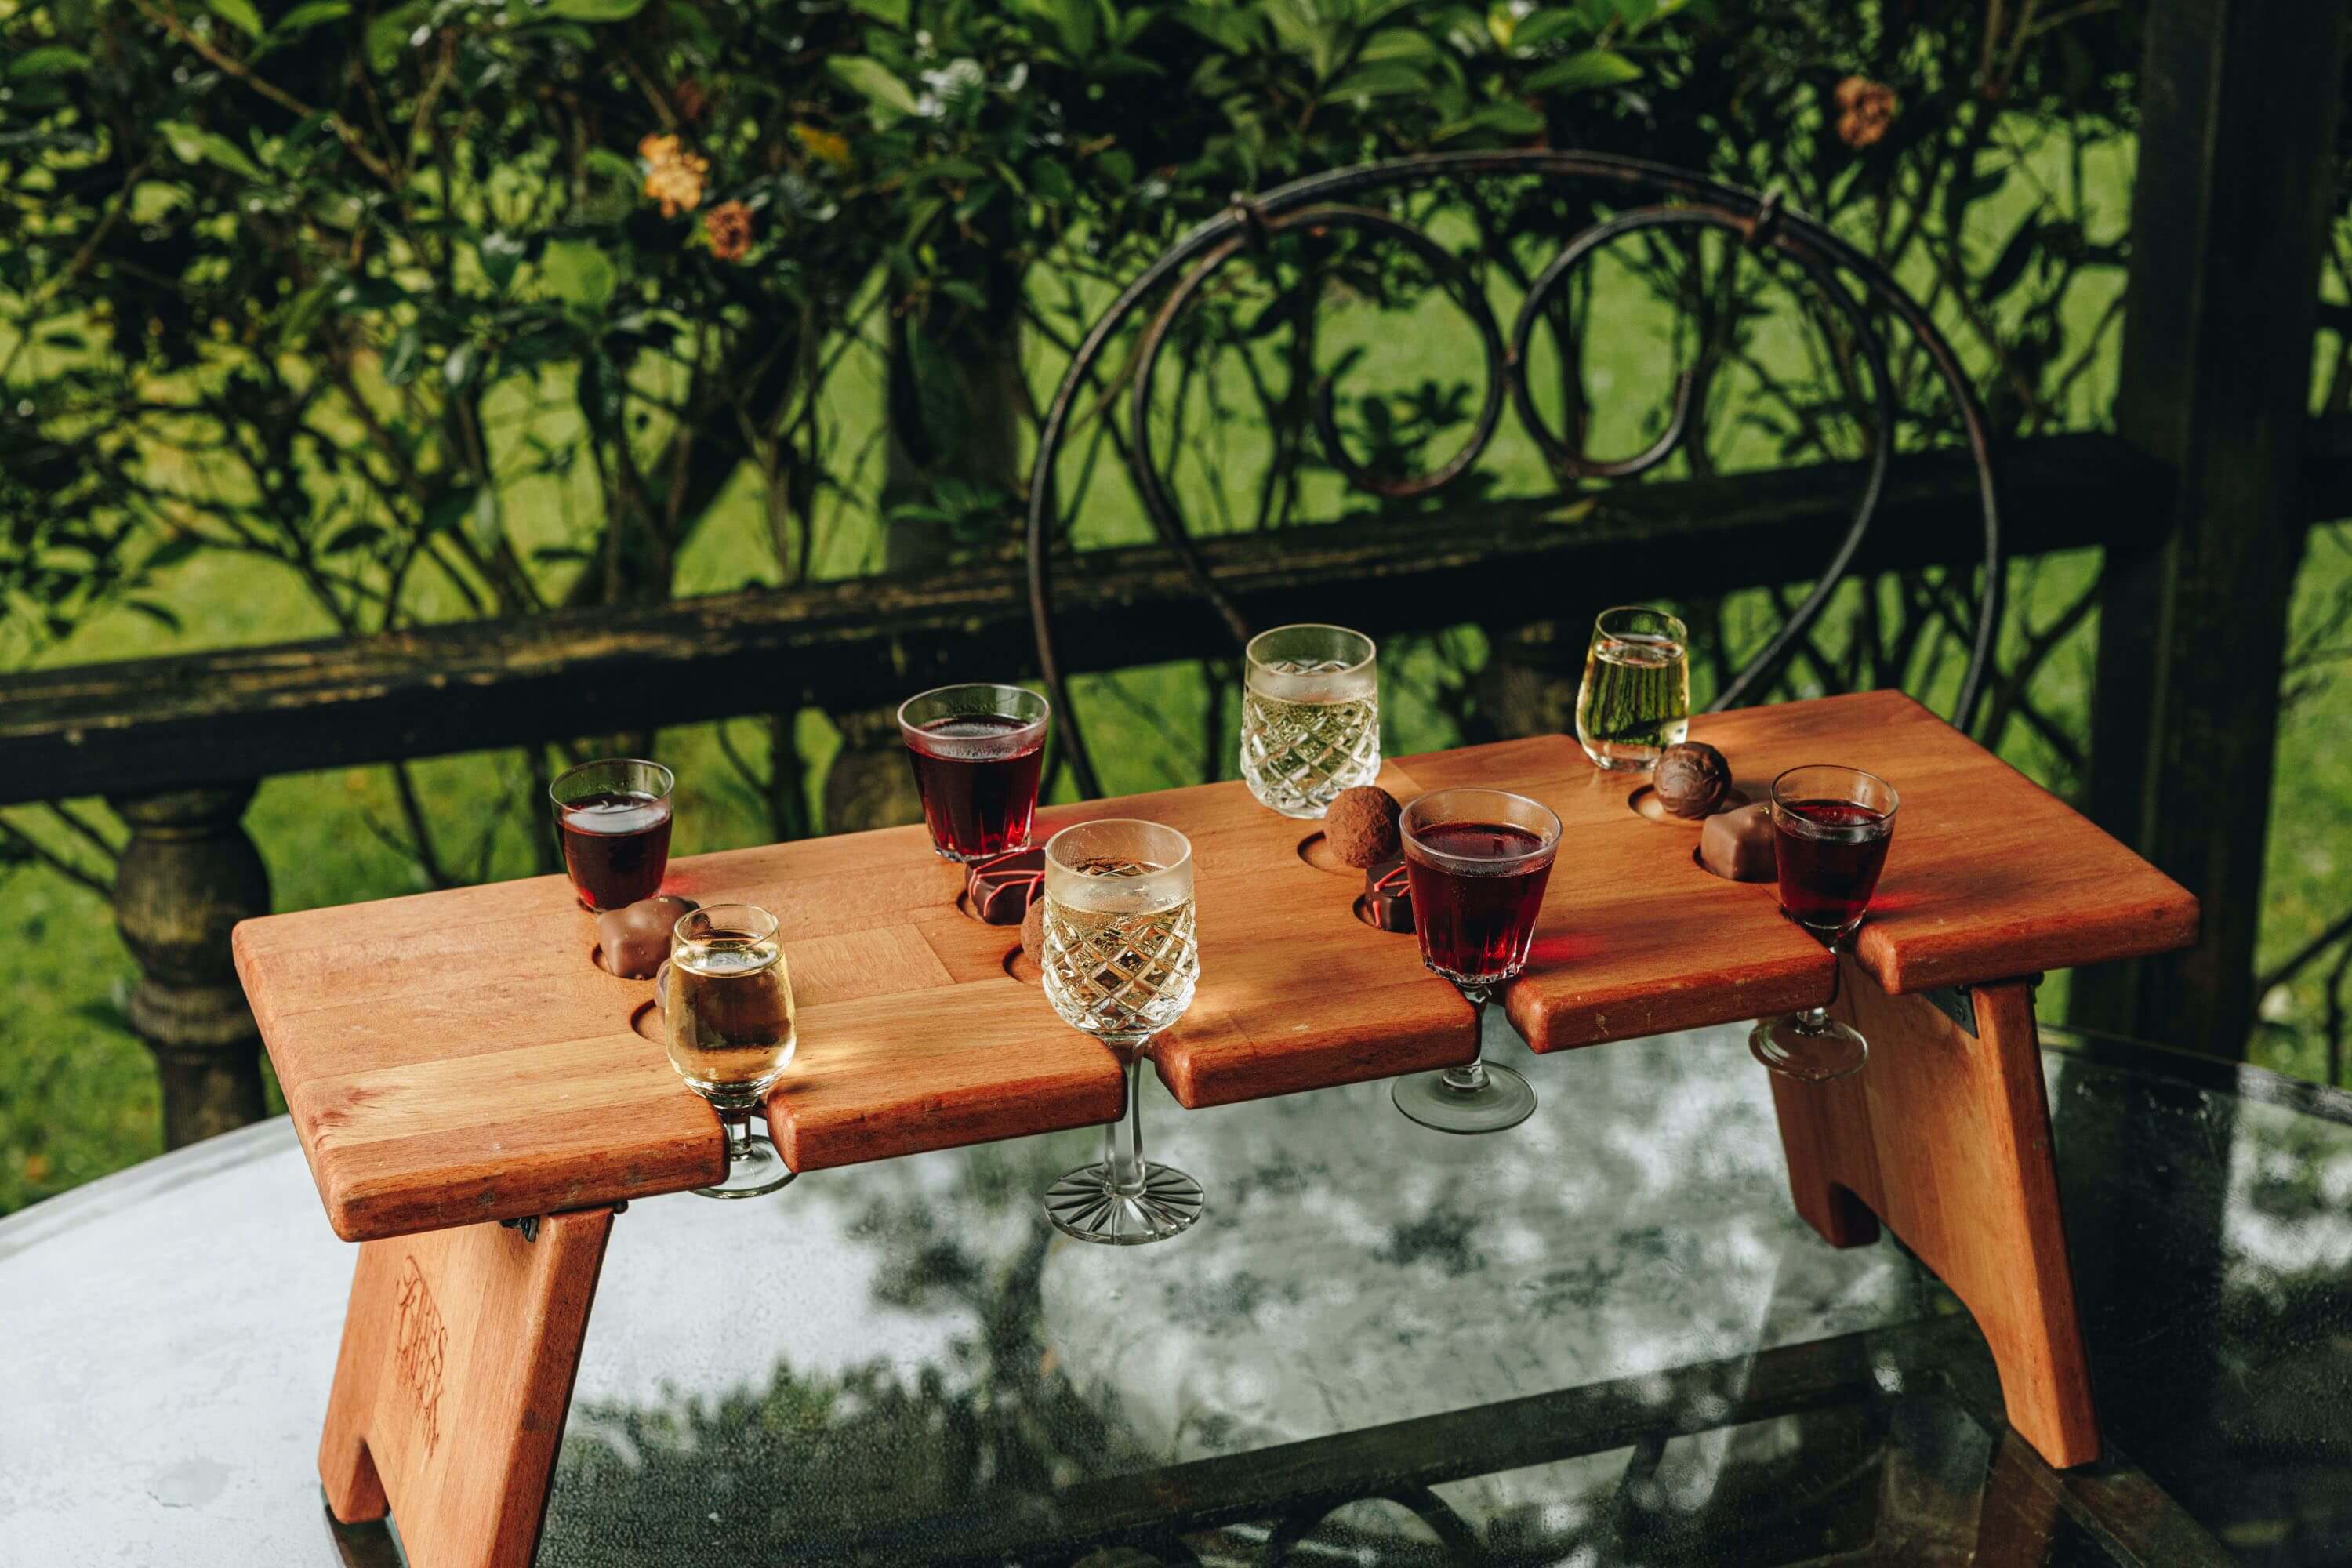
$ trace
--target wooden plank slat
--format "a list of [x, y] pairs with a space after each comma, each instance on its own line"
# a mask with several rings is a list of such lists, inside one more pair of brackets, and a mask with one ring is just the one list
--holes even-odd
[[[652, 990], [592, 965], [593, 925], [560, 879], [541, 879], [247, 921], [236, 930], [236, 956], [332, 1222], [346, 1237], [365, 1238], [565, 1209], [702, 1184], [723, 1163], [716, 1118], [675, 1080], [658, 1044], [631, 1026]], [[1038, 989], [1009, 970], [1018, 934], [976, 922], [956, 909], [961, 874], [932, 858], [921, 828], [901, 828], [684, 858], [665, 885], [708, 901], [746, 900], [776, 911], [800, 1006], [798, 1056], [770, 1100], [770, 1123], [794, 1169], [812, 1170], [1108, 1121], [1122, 1108], [1122, 1075], [1108, 1049], [1059, 1024]], [[1752, 788], [1797, 762], [1840, 760], [1885, 773], [1905, 796], [1879, 902], [1858, 957], [1892, 994], [2179, 946], [2194, 935], [2195, 901], [2057, 801], [1899, 693], [1877, 693], [1699, 718], [1693, 733], [1721, 746]], [[1040, 835], [1083, 819], [1140, 815], [1179, 828], [1193, 842], [1202, 973], [1192, 1011], [1154, 1045], [1158, 1071], [1182, 1105], [1198, 1108], [1450, 1065], [1475, 1050], [1468, 1005], [1421, 966], [1412, 939], [1366, 928], [1351, 913], [1360, 880], [1318, 870], [1300, 851], [1316, 828], [1262, 809], [1236, 782], [1042, 810]], [[1637, 779], [1594, 772], [1570, 739], [1546, 736], [1391, 762], [1381, 780], [1399, 797], [1472, 781], [1522, 791], [1559, 810], [1566, 826], [1527, 975], [1506, 994], [1510, 1016], [1540, 1051], [1792, 1009], [1829, 995], [1830, 955], [1780, 914], [1771, 887], [1721, 882], [1694, 864], [1695, 830], [1643, 819], [1626, 803]]]
[[[881, 702], [970, 669], [1025, 670], [1033, 659], [1020, 562], [1009, 558], [939, 575], [868, 577], [683, 600], [661, 605], [412, 628], [360, 640], [308, 642], [13, 673], [0, 691], [0, 743], [16, 765], [0, 777], [0, 805], [102, 793], [120, 795], [609, 732], [617, 722], [690, 722], [815, 703], [837, 710]], [[1553, 616], [1561, 582], [1610, 581], [1623, 594], [1715, 592], [1788, 580], [1791, 563], [1824, 561], [1845, 527], [1860, 480], [1855, 465], [1819, 466], [1619, 488], [1570, 518], [1558, 497], [1479, 503], [1475, 510], [1397, 519], [1354, 515], [1331, 525], [1203, 539], [1201, 550], [1221, 582], [1258, 625], [1320, 618], [1345, 602], [1350, 622], [1376, 634], [1475, 620], [1494, 629]], [[1079, 671], [1192, 657], [1223, 645], [1224, 633], [1171, 554], [1155, 547], [1091, 552], [1057, 591], [1062, 662]], [[2166, 471], [2103, 434], [2021, 440], [2003, 449], [2004, 527], [2013, 552], [2103, 543], [2163, 505]], [[1870, 570], [1975, 559], [1974, 478], [1958, 453], [1898, 457], [1860, 567]]]

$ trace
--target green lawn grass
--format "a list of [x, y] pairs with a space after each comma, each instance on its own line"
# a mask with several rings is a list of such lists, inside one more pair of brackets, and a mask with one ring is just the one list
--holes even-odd
[[[123, 1026], [122, 1002], [136, 973], [100, 897], [37, 868], [14, 872], [0, 907], [0, 981], [12, 1003], [0, 1021], [0, 1213], [160, 1152], [157, 1093], [146, 1052]], [[2352, 847], [2352, 669], [2338, 662], [2305, 678], [2282, 727], [2261, 963], [2275, 963], [2343, 908]], [[415, 866], [385, 839], [399, 815], [385, 769], [362, 768], [268, 779], [247, 820], [270, 869], [277, 909], [299, 909], [417, 890], [425, 882]], [[199, 556], [178, 569], [166, 595], [185, 623], [177, 634], [127, 612], [99, 616], [43, 661], [66, 663], [327, 635], [333, 629], [292, 580], [248, 559]], [[1201, 746], [1202, 689], [1188, 670], [1170, 668], [1080, 686], [1107, 787], [1123, 793], [1191, 776]], [[488, 878], [528, 873], [541, 812], [510, 753], [428, 760], [416, 770], [449, 862]], [[1607, 454], [1638, 447], [1664, 387], [1656, 368], [1667, 317], [1629, 283], [1603, 279], [1612, 300], [1608, 336], [1593, 344], [1590, 388], [1605, 401], [1593, 446]], [[665, 731], [659, 749], [679, 772], [678, 853], [757, 842], [767, 837], [761, 807], [723, 761], [712, 725]], [[1393, 388], [1467, 374], [1465, 331], [1439, 303], [1359, 335], [1360, 384]], [[709, 592], [773, 577], [751, 496], [735, 494], [698, 537], [680, 565], [681, 592]], [[2325, 1005], [2319, 972], [2268, 1001], [2252, 1048], [2257, 1062], [2309, 1078], [2329, 1070], [2312, 1030]], [[2095, 552], [2021, 563], [2012, 629], [2045, 619], [2095, 576]], [[2316, 625], [2352, 587], [2352, 542], [2335, 530], [2315, 535], [2295, 607], [2298, 629]], [[2052, 714], [2084, 733], [2095, 628], [2081, 627], [2044, 669], [2038, 693]], [[1391, 674], [1387, 743], [1401, 752], [1450, 742], [1447, 724], [1405, 692], [1436, 674], [1433, 654]], [[1217, 485], [1248, 485], [1254, 451], [1244, 440], [1227, 454], [1240, 478], [1192, 465], [1179, 482], [1192, 515], [1214, 527]], [[870, 428], [880, 409], [878, 378], [867, 365], [842, 383], [829, 416], [847, 432]], [[1532, 445], [1507, 428], [1490, 458], [1507, 493], [1527, 493], [1542, 476]], [[836, 516], [824, 569], [850, 572], [872, 563], [872, 529]], [[2021, 731], [2002, 745], [2011, 762], [2057, 788], [2070, 787], [2048, 750]], [[1084, 520], [1089, 543], [1144, 534], [1132, 507], [1106, 506]], [[817, 778], [838, 740], [822, 716], [803, 715], [799, 740]], [[542, 488], [527, 527], [560, 538], [571, 499]], [[2126, 171], [2113, 158], [2100, 166], [2102, 220], [2120, 224]], [[2112, 388], [2112, 374], [2087, 385], [2082, 418], [2094, 418]], [[2086, 332], [2106, 301], [2092, 290], [2069, 310]], [[764, 753], [754, 724], [738, 728], [745, 751]], [[1471, 632], [1456, 640], [1475, 658], [1479, 638]], [[2063, 1009], [2063, 984], [2044, 1000]]]

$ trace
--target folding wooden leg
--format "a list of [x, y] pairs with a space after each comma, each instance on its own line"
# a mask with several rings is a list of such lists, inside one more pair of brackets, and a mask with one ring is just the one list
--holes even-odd
[[535, 1222], [535, 1236], [493, 1223], [362, 1245], [328, 1411], [319, 1464], [330, 1510], [345, 1523], [394, 1514], [410, 1568], [528, 1568], [536, 1547], [586, 1324], [614, 1209], [607, 1207], [551, 1215]]
[[2064, 1468], [2095, 1459], [2100, 1445], [2076, 1313], [2050, 1142], [2050, 1125], [2030, 987], [2021, 980], [1973, 990], [1977, 1033], [1971, 1037], [1923, 996], [1889, 996], [1848, 959], [1834, 1012], [1866, 1036], [1870, 1059], [1858, 1075], [1821, 1085], [1774, 1076], [1772, 1086], [1796, 1208], [1833, 1246], [1866, 1244], [1883, 1221], [1970, 1310], [1998, 1366], [2010, 1425], [2054, 1467]]

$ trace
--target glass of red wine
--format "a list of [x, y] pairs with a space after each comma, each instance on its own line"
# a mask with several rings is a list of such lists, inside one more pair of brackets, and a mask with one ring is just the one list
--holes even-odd
[[666, 869], [672, 830], [674, 774], [661, 764], [636, 759], [605, 759], [580, 764], [558, 776], [549, 787], [564, 861], [577, 897], [586, 909], [597, 912], [617, 910], [656, 894]]
[[1045, 699], [1019, 686], [963, 683], [935, 689], [908, 699], [898, 714], [936, 853], [956, 863], [984, 859], [1029, 847], [1050, 710]]
[[[1788, 770], [1774, 779], [1770, 793], [1780, 900], [1784, 913], [1838, 952], [1863, 921], [1883, 869], [1899, 803], [1896, 792], [1876, 774], [1848, 767], [1815, 763]], [[1865, 1038], [1851, 1026], [1831, 1018], [1828, 1005], [1760, 1022], [1750, 1034], [1750, 1052], [1769, 1069], [1815, 1083], [1849, 1075], [1862, 1068], [1868, 1052]]]
[[[1523, 971], [1561, 830], [1560, 821], [1550, 810], [1526, 796], [1484, 788], [1455, 788], [1422, 795], [1402, 811], [1401, 828], [1416, 931], [1425, 966], [1454, 984], [1473, 1008], [1482, 1039], [1485, 1011], [1496, 988]], [[1475, 1058], [1465, 1066], [1397, 1079], [1391, 1096], [1402, 1113], [1423, 1126], [1457, 1134], [1495, 1131], [1517, 1125], [1531, 1113], [1537, 1102], [1533, 1088], [1517, 1071]]]

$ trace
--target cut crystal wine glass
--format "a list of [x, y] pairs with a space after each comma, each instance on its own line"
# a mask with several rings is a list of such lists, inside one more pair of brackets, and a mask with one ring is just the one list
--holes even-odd
[[1240, 742], [1240, 772], [1258, 802], [1288, 817], [1320, 819], [1341, 790], [1375, 782], [1381, 761], [1376, 644], [1361, 633], [1325, 625], [1297, 625], [1271, 629], [1252, 639], [1245, 649], [1245, 676]]
[[682, 1080], [717, 1110], [728, 1136], [729, 1169], [719, 1183], [695, 1191], [709, 1198], [744, 1198], [776, 1191], [795, 1179], [767, 1134], [751, 1132], [751, 1119], [796, 1052], [795, 1008], [774, 916], [753, 905], [719, 904], [688, 912], [676, 924], [662, 1003], [667, 1054]]
[[1066, 1173], [1046, 1194], [1047, 1216], [1061, 1232], [1087, 1241], [1127, 1245], [1163, 1240], [1191, 1226], [1202, 1214], [1203, 1192], [1193, 1177], [1144, 1157], [1140, 1124], [1140, 1067], [1151, 1038], [1179, 1019], [1192, 1000], [1199, 973], [1191, 847], [1183, 835], [1160, 825], [1129, 818], [1078, 824], [1054, 836], [1045, 847], [1043, 984], [1048, 1001], [1065, 1023], [1111, 1046], [1126, 1071], [1125, 1121], [1106, 1126], [1102, 1160]]

